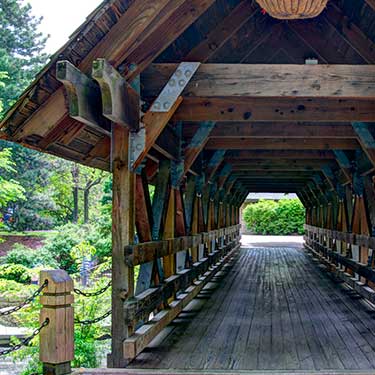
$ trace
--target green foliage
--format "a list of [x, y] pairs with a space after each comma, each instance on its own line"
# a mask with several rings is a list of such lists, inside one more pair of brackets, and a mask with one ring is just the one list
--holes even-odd
[[0, 265], [0, 279], [3, 279], [16, 281], [20, 283], [30, 283], [31, 281], [31, 274], [29, 271], [29, 269], [21, 265], [15, 264], [2, 264], [4, 265]]
[[[17, 200], [24, 200], [24, 190], [18, 181], [14, 180], [11, 176], [15, 174], [14, 163], [11, 159], [11, 150], [7, 149], [0, 150], [0, 208], [5, 207], [9, 202]], [[4, 175], [8, 174], [8, 178]]]
[[37, 31], [40, 23], [41, 19], [33, 16], [31, 12], [31, 6], [21, 0], [0, 0], [0, 72], [7, 72], [8, 76], [3, 78], [6, 87], [0, 87], [0, 96], [6, 111], [26, 87], [46, 62], [48, 56], [42, 52], [47, 38]]
[[42, 251], [46, 250], [47, 252], [51, 253], [54, 258], [58, 263], [60, 268], [65, 270], [70, 273], [77, 272], [78, 270], [78, 264], [73, 256], [71, 252], [73, 248], [81, 243], [87, 236], [88, 230], [88, 226], [80, 226], [72, 224], [68, 224], [58, 228], [58, 232], [53, 236], [47, 240], [45, 245], [42, 249]]
[[0, 277], [0, 302], [12, 302], [23, 301], [33, 293], [37, 288], [37, 286], [32, 284], [28, 285], [22, 284], [13, 280], [1, 279]]
[[51, 236], [46, 242], [44, 247], [39, 251], [49, 253], [57, 262], [59, 267], [70, 273], [74, 273], [79, 270], [79, 266], [84, 256], [95, 258], [101, 263], [103, 259], [111, 254], [111, 235], [102, 228], [100, 224], [93, 225], [93, 224], [82, 225], [72, 224], [68, 224], [58, 228], [57, 234]]
[[7, 253], [5, 257], [1, 258], [1, 263], [16, 264], [20, 264], [26, 267], [31, 268], [38, 266], [49, 266], [54, 268], [58, 268], [58, 264], [50, 252], [45, 249], [41, 250], [35, 250], [31, 249], [26, 246], [17, 243], [13, 247], [11, 251]]
[[258, 203], [250, 204], [244, 209], [243, 217], [248, 229], [257, 234], [285, 235], [294, 234], [303, 234], [304, 232], [303, 226], [305, 221], [305, 210], [299, 199], [283, 199], [278, 202], [270, 200], [260, 200]]

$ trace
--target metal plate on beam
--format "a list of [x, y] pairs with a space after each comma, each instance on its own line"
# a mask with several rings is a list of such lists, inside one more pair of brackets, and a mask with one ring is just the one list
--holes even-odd
[[171, 77], [168, 82], [154, 102], [151, 108], [151, 112], [168, 112], [181, 94], [200, 65], [200, 62], [182, 62]]

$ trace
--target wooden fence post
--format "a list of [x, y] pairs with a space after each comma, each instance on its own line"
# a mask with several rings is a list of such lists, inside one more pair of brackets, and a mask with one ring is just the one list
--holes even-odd
[[48, 283], [41, 296], [40, 301], [42, 305], [40, 316], [40, 322], [42, 323], [49, 318], [49, 323], [40, 333], [40, 360], [43, 364], [43, 375], [61, 375], [70, 374], [71, 370], [71, 362], [74, 358], [74, 318], [72, 305], [74, 300], [72, 293], [73, 289], [73, 281], [65, 271], [61, 270], [40, 271], [40, 282], [41, 286], [47, 279]]

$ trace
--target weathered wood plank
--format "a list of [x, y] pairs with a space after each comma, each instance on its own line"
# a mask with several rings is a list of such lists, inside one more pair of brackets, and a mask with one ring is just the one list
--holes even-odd
[[[278, 65], [238, 64], [201, 64], [184, 91], [183, 96], [198, 97], [224, 97], [229, 96], [242, 97], [287, 97], [291, 98], [302, 97], [331, 98], [346, 97], [375, 99], [375, 66], [369, 65]], [[144, 95], [155, 98], [176, 68], [176, 64], [152, 64], [142, 75], [142, 82], [145, 88]]]
[[337, 149], [344, 150], [356, 150], [361, 148], [356, 139], [323, 139], [325, 138], [317, 139], [303, 138], [296, 142], [295, 140], [286, 138], [256, 139], [247, 138], [243, 139], [239, 143], [236, 138], [212, 138], [207, 142], [206, 147], [207, 150], [216, 150], [220, 149], [231, 150], [257, 149], [270, 150], [333, 150]]
[[[334, 124], [330, 123], [326, 124], [312, 123], [295, 123], [265, 122], [258, 123], [254, 122], [247, 123], [243, 122], [239, 123], [223, 122], [216, 124], [210, 134], [210, 138], [260, 138], [357, 138], [357, 135], [350, 124], [340, 123]], [[197, 128], [196, 124], [186, 124], [183, 128], [183, 133], [184, 137], [192, 137]]]
[[362, 121], [375, 122], [375, 100], [360, 100], [348, 98], [327, 98], [323, 100], [319, 98], [288, 98], [280, 97], [275, 100], [275, 98], [233, 97], [185, 97], [182, 104], [174, 116], [174, 120], [179, 121], [293, 121], [339, 122], [358, 121]]

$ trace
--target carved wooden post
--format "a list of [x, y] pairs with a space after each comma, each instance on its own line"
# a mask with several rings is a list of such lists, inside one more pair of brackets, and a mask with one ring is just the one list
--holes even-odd
[[74, 322], [73, 309], [72, 305], [74, 300], [72, 293], [73, 289], [73, 281], [65, 271], [61, 270], [51, 270], [49, 271], [41, 271], [40, 276], [40, 281], [41, 285], [47, 280], [48, 284], [44, 290], [40, 300], [42, 307], [40, 315], [40, 322], [42, 323], [49, 318], [49, 324], [43, 328], [40, 334], [40, 360], [43, 364], [43, 375], [63, 375], [71, 373], [71, 362], [74, 358]]

